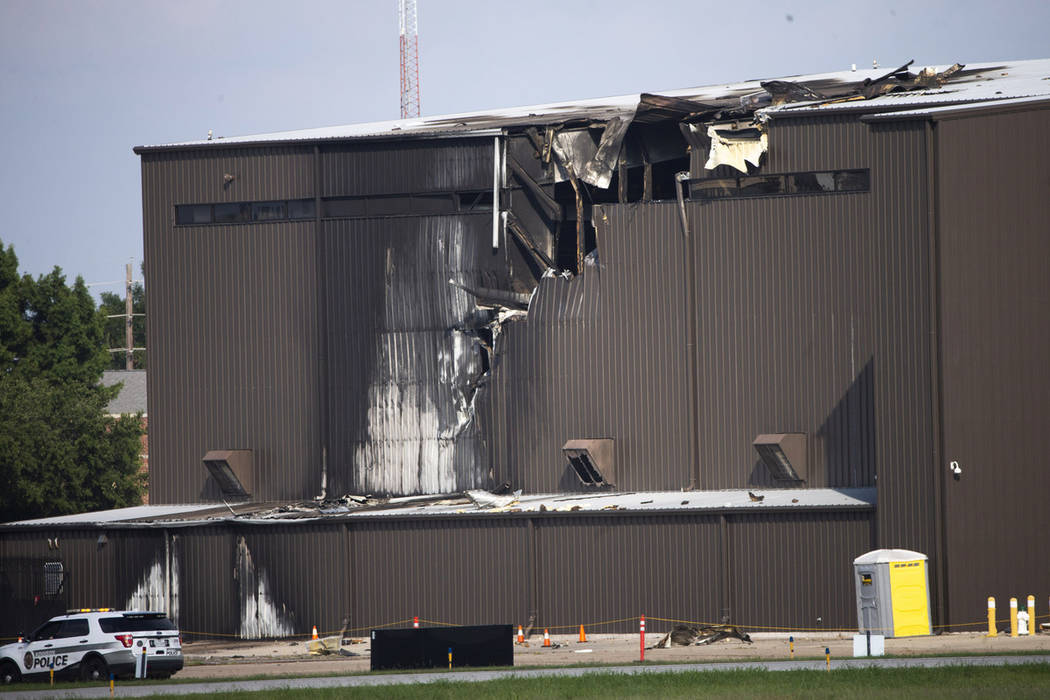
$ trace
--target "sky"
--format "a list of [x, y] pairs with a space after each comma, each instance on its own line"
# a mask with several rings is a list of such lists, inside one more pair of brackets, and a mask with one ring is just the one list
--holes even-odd
[[[130, 260], [138, 277], [143, 253], [140, 166], [132, 147], [205, 138], [208, 134], [231, 136], [391, 119], [399, 117], [399, 52], [397, 0], [0, 0], [0, 243], [14, 246], [22, 272], [37, 276], [59, 265], [71, 280], [81, 275], [95, 293], [121, 290], [124, 269]], [[647, 92], [872, 66], [894, 67], [914, 58], [917, 66], [1050, 57], [1050, 2], [1043, 0], [985, 2], [765, 1], [742, 3], [666, 0], [530, 0], [516, 3], [493, 0], [418, 0], [421, 102], [424, 116], [586, 98]]]

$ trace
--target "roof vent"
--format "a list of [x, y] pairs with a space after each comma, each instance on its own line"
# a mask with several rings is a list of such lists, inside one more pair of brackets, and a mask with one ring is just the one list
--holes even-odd
[[610, 438], [600, 439], [576, 439], [567, 441], [563, 446], [562, 450], [574, 472], [584, 485], [595, 487], [611, 487], [615, 485], [616, 476], [615, 472], [614, 445], [614, 440]]
[[776, 481], [794, 482], [807, 481], [807, 433], [782, 433], [780, 434], [763, 434], [756, 437], [753, 445], [772, 476]]
[[202, 458], [205, 466], [220, 488], [223, 498], [231, 500], [247, 500], [251, 497], [252, 487], [252, 450], [211, 450]]

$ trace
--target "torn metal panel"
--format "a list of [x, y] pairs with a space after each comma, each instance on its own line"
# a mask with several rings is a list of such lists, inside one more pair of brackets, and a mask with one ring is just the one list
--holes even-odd
[[608, 122], [602, 135], [597, 150], [593, 156], [582, 168], [574, 164], [581, 180], [593, 186], [604, 189], [608, 188], [618, 160], [624, 138], [632, 122], [632, 117], [616, 117]]
[[[490, 253], [486, 215], [343, 222], [332, 226], [332, 295], [343, 305], [330, 321], [330, 334], [340, 343], [331, 350], [341, 360], [332, 366], [333, 422], [329, 477], [334, 493], [393, 494], [438, 493], [485, 486], [490, 463], [475, 418], [475, 394], [487, 368], [486, 335], [478, 331], [491, 320], [492, 310], [479, 310], [475, 296], [462, 288], [513, 293], [508, 265], [518, 246], [503, 246], [498, 254]], [[524, 281], [535, 284], [527, 272]]]
[[571, 179], [568, 171], [570, 167], [575, 176], [594, 157], [598, 150], [599, 140], [590, 129], [558, 130], [551, 141], [551, 150], [556, 158], [555, 182], [562, 182]]
[[710, 112], [721, 108], [717, 105], [680, 97], [647, 93], [642, 93], [639, 98], [639, 102], [634, 121], [641, 123], [659, 123], [667, 121], [675, 121]]
[[255, 639], [285, 637], [294, 633], [293, 614], [275, 602], [265, 570], [257, 569], [246, 543], [245, 538], [240, 536], [237, 545], [237, 561], [234, 573], [239, 589], [240, 619], [239, 636], [243, 639]]
[[708, 126], [707, 135], [711, 142], [709, 157], [704, 167], [709, 170], [722, 165], [728, 165], [746, 174], [748, 172], [747, 163], [759, 166], [762, 154], [768, 150], [768, 136], [766, 132], [753, 129], [734, 131], [721, 130], [715, 126]]
[[761, 87], [769, 93], [773, 106], [790, 102], [824, 100], [827, 96], [813, 90], [802, 84], [789, 81], [777, 80], [761, 82]]
[[479, 306], [494, 307], [503, 307], [527, 309], [532, 297], [531, 293], [527, 294], [491, 289], [484, 287], [470, 287], [449, 279], [449, 283], [473, 296]]
[[[572, 180], [572, 175], [590, 185], [604, 189], [608, 188], [617, 165], [624, 139], [633, 120], [633, 116], [625, 116], [612, 119], [605, 125], [600, 137], [596, 136], [593, 129], [575, 129], [558, 131], [550, 144], [559, 161], [555, 174], [555, 181]], [[572, 173], [567, 172], [571, 168]]]

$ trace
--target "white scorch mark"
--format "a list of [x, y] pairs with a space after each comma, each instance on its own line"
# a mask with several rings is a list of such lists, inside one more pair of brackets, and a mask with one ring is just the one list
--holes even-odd
[[285, 637], [294, 633], [294, 626], [290, 620], [291, 616], [283, 605], [279, 606], [274, 602], [269, 587], [268, 578], [264, 570], [257, 570], [243, 536], [238, 539], [236, 578], [239, 586], [241, 622], [240, 627], [240, 638], [245, 639], [252, 639]]
[[126, 610], [161, 611], [166, 612], [170, 618], [177, 621], [178, 617], [178, 573], [177, 558], [173, 556], [172, 561], [170, 602], [172, 607], [169, 611], [168, 606], [169, 597], [167, 587], [168, 583], [164, 563], [156, 559], [143, 574], [135, 590], [128, 598], [125, 606]]
[[[448, 283], [449, 276], [460, 283], [472, 281], [465, 278], [464, 224], [451, 218], [436, 218], [423, 221], [417, 259], [399, 264], [396, 251], [386, 251], [384, 329], [375, 335], [375, 374], [370, 378], [365, 432], [355, 446], [353, 470], [356, 492], [400, 494], [439, 493], [470, 487], [479, 479], [478, 438], [468, 434], [474, 418], [473, 384], [481, 369], [476, 339], [454, 328], [463, 325], [476, 308], [470, 294]], [[444, 274], [417, 275], [417, 265], [425, 263], [443, 268]], [[419, 304], [419, 308], [406, 310], [405, 305]]]

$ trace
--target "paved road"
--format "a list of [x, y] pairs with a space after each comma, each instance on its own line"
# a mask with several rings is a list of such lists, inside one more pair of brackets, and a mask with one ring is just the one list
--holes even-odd
[[[264, 691], [288, 688], [313, 688], [358, 687], [405, 684], [420, 684], [445, 681], [476, 682], [512, 678], [530, 678], [560, 676], [580, 676], [592, 673], [620, 673], [627, 674], [760, 669], [771, 671], [802, 670], [825, 670], [825, 661], [746, 661], [740, 662], [693, 664], [612, 666], [608, 667], [565, 668], [368, 675], [178, 684], [161, 683], [133, 686], [117, 684], [116, 697], [141, 697], [159, 695], [190, 695], [203, 693], [245, 691]], [[1025, 655], [1021, 656], [985, 656], [832, 660], [831, 669], [868, 667], [872, 666], [889, 668], [939, 667], [956, 665], [987, 666], [1050, 663], [1050, 655]], [[86, 688], [0, 693], [0, 700], [51, 698], [109, 698], [109, 687]]]

